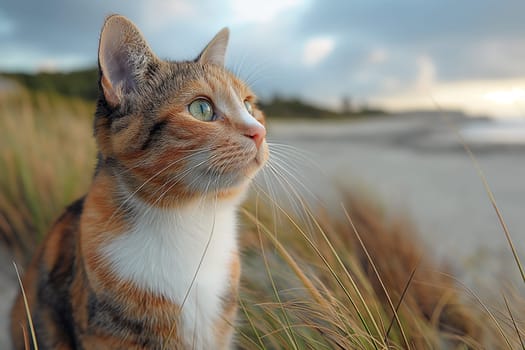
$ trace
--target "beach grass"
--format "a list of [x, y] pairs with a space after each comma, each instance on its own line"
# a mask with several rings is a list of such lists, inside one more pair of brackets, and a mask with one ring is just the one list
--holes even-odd
[[[239, 319], [236, 338], [242, 349], [508, 349], [523, 348], [525, 304], [517, 291], [512, 290], [505, 294], [500, 303], [482, 300], [483, 291], [471, 291], [455, 279], [446, 267], [435, 262], [428, 250], [421, 242], [416, 226], [404, 215], [389, 215], [389, 209], [367, 197], [345, 192], [344, 200], [338, 213], [312, 208], [298, 199], [303, 215], [294, 215], [263, 188], [256, 188], [241, 211], [242, 222], [240, 238], [243, 270], [239, 304]], [[66, 205], [87, 191], [94, 170], [95, 148], [91, 128], [94, 105], [84, 101], [46, 93], [30, 93], [21, 89], [0, 94], [0, 238], [20, 264], [27, 262], [36, 246]]]
[[79, 99], [73, 99], [47, 93], [31, 93], [21, 89], [0, 93], [0, 236], [8, 247], [21, 262], [26, 262], [36, 244], [49, 229], [64, 207], [87, 190], [93, 172], [95, 157], [95, 145], [91, 131], [92, 116], [95, 106]]

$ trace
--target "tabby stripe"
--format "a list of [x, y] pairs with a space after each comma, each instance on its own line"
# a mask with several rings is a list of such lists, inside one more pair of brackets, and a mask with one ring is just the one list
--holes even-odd
[[98, 298], [96, 294], [90, 291], [88, 298], [88, 326], [95, 329], [104, 330], [109, 334], [115, 335], [130, 336], [132, 335], [138, 338], [144, 338], [145, 334], [145, 325], [141, 320], [128, 317], [125, 313], [125, 307], [119, 306], [116, 301], [103, 298]]
[[146, 139], [141, 148], [143, 150], [147, 149], [154, 140], [159, 137], [160, 134], [164, 128], [167, 124], [167, 123], [166, 119], [162, 121], [158, 122], [152, 126], [149, 132], [148, 138]]

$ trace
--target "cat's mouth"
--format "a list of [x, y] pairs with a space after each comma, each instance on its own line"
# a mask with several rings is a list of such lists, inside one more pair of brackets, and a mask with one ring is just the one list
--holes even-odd
[[219, 176], [225, 181], [220, 181], [223, 189], [234, 188], [245, 184], [250, 182], [255, 176], [263, 167], [268, 159], [268, 150], [266, 145], [261, 145], [261, 147], [256, 150], [254, 155], [244, 161], [239, 162], [240, 167], [237, 169], [233, 169]]
[[254, 171], [256, 172], [262, 168], [267, 161], [269, 157], [269, 153], [268, 148], [266, 141], [263, 141], [261, 145], [257, 150], [253, 160], [258, 168]]
[[231, 174], [237, 174], [239, 177], [238, 183], [246, 181], [251, 181], [255, 176], [264, 166], [268, 159], [268, 153], [267, 149], [263, 149], [263, 147], [260, 147], [251, 158], [246, 161], [240, 161], [241, 165], [238, 170], [233, 170]]

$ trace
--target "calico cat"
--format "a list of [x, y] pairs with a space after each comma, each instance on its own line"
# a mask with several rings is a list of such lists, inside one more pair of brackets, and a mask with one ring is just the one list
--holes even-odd
[[[99, 47], [100, 90], [94, 124], [94, 134], [98, 148], [98, 162], [92, 183], [87, 194], [70, 206], [54, 225], [26, 271], [23, 280], [35, 329], [39, 349], [226, 349], [232, 346], [240, 269], [236, 235], [236, 210], [251, 180], [268, 158], [263, 113], [256, 107], [255, 95], [245, 84], [223, 67], [229, 33], [227, 29], [220, 31], [194, 61], [177, 62], [160, 60], [152, 51], [135, 25], [121, 15], [107, 17], [101, 33]], [[29, 332], [23, 299], [19, 296], [12, 310], [11, 329], [15, 349], [24, 349], [23, 328]]]

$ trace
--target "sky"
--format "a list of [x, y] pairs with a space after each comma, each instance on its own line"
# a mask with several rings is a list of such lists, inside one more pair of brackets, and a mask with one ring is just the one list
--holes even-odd
[[161, 58], [188, 59], [195, 57], [218, 30], [227, 25], [231, 32], [226, 66], [246, 80], [262, 98], [276, 94], [301, 97], [319, 104], [338, 108], [346, 95], [357, 105], [365, 104], [395, 110], [442, 107], [460, 109], [469, 113], [505, 117], [525, 117], [525, 0], [229, 0], [225, 1], [197, 0], [53, 0], [38, 1], [17, 0], [0, 0], [0, 71], [72, 70], [96, 65], [98, 38], [105, 16], [114, 13], [124, 14], [138, 25], [153, 49]]

